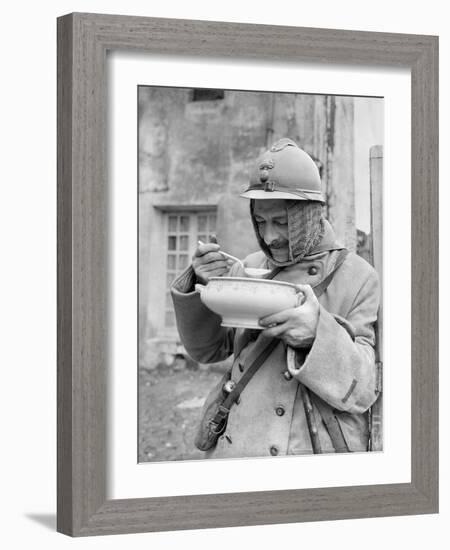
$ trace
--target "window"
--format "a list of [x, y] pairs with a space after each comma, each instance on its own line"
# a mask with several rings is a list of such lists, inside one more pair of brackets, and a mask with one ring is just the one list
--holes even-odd
[[187, 268], [190, 263], [191, 257], [198, 241], [207, 242], [211, 235], [215, 234], [216, 230], [216, 209], [193, 212], [169, 212], [165, 214], [167, 240], [166, 267], [166, 282], [165, 313], [164, 326], [167, 328], [175, 328], [175, 318], [172, 301], [170, 294], [170, 286], [178, 275]]
[[192, 101], [211, 101], [224, 99], [224, 90], [218, 89], [193, 89], [192, 97]]

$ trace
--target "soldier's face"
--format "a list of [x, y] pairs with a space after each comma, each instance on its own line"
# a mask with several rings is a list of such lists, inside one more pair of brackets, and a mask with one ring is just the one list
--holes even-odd
[[259, 234], [269, 248], [272, 256], [276, 260], [282, 262], [289, 260], [288, 218], [287, 215], [286, 201], [279, 199], [255, 199], [253, 212], [258, 228]]

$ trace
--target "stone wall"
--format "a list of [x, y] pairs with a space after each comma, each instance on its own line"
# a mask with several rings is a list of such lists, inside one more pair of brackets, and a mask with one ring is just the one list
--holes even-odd
[[258, 155], [280, 137], [290, 137], [314, 157], [321, 167], [324, 194], [327, 200], [326, 213], [341, 241], [352, 249], [356, 248], [353, 159], [353, 98], [317, 95], [257, 92], [225, 91], [222, 99], [193, 101], [193, 90], [180, 88], [139, 87], [139, 309], [140, 363], [149, 368], [160, 360], [179, 352], [176, 333], [163, 327], [166, 278], [164, 217], [167, 212], [185, 209], [194, 211], [211, 207], [217, 207], [217, 237], [224, 250], [242, 258], [258, 248], [248, 214], [248, 201], [238, 196], [247, 186], [249, 170]]

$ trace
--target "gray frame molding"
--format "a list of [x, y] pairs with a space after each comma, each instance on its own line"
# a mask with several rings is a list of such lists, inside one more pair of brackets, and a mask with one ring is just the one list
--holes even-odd
[[[151, 18], [75, 13], [58, 18], [58, 482], [57, 530], [75, 536], [267, 524], [397, 515], [434, 513], [438, 511], [438, 37], [429, 36]], [[105, 139], [106, 117], [106, 51], [129, 48], [140, 52], [264, 59], [410, 67], [412, 77], [412, 405], [412, 483], [348, 487], [118, 500], [106, 500], [106, 397], [108, 302], [107, 297], [108, 191]]]

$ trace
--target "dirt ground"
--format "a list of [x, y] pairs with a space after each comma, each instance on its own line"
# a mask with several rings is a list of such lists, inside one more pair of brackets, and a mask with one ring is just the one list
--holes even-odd
[[219, 381], [223, 374], [223, 369], [207, 367], [186, 368], [175, 365], [170, 367], [165, 366], [150, 370], [140, 369], [139, 374], [139, 462], [175, 460], [202, 459], [205, 454], [194, 447], [194, 439], [202, 406], [209, 391]]

